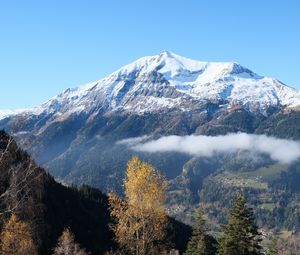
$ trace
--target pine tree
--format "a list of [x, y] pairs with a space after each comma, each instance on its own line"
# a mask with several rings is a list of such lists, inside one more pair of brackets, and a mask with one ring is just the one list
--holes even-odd
[[88, 254], [84, 249], [80, 248], [80, 246], [79, 244], [75, 242], [75, 238], [73, 234], [69, 229], [65, 229], [62, 234], [59, 238], [57, 246], [55, 247], [53, 255], [88, 255]]
[[161, 174], [149, 164], [141, 161], [137, 157], [133, 157], [128, 163], [126, 177], [124, 181], [125, 195], [125, 200], [120, 199], [118, 196], [111, 194], [109, 198], [111, 214], [116, 220], [116, 223], [113, 229], [115, 233], [116, 239], [120, 246], [131, 253], [139, 255], [143, 255], [158, 254], [157, 248], [157, 244], [165, 238], [167, 226], [167, 217], [165, 211], [165, 201], [167, 182]]
[[203, 218], [203, 213], [202, 211], [199, 207], [196, 212], [196, 224], [194, 228], [193, 229], [192, 238], [191, 236], [189, 243], [188, 241], [187, 249], [185, 253], [185, 255], [207, 255], [214, 254], [214, 249], [206, 233], [207, 231], [205, 225], [205, 221]]
[[12, 214], [8, 221], [4, 223], [3, 229], [0, 236], [1, 244], [1, 250], [0, 254], [3, 255], [37, 255], [37, 248], [34, 243], [31, 235], [30, 228], [28, 224], [19, 220], [15, 214]]
[[219, 239], [218, 252], [217, 254], [222, 255], [254, 255], [261, 254], [261, 248], [260, 244], [261, 240], [260, 235], [258, 229], [254, 223], [253, 211], [246, 207], [246, 202], [244, 197], [241, 192], [237, 197], [234, 204], [233, 208], [231, 209], [229, 221], [227, 225], [223, 226], [223, 230]]
[[273, 237], [267, 253], [267, 255], [277, 255], [279, 254], [278, 247], [278, 239], [275, 237]]

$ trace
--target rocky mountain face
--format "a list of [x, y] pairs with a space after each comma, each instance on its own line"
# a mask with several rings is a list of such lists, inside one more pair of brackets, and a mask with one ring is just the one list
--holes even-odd
[[[123, 139], [147, 137], [155, 138], [168, 135], [208, 135], [213, 136], [239, 132], [265, 134], [281, 138], [300, 140], [300, 92], [287, 86], [276, 79], [261, 76], [234, 62], [223, 63], [194, 61], [166, 51], [156, 56], [142, 58], [120, 69], [101, 80], [72, 89], [67, 90], [43, 104], [32, 109], [15, 112], [0, 111], [0, 129], [4, 129], [15, 136], [20, 146], [32, 154], [35, 160], [57, 178], [65, 182], [90, 184], [105, 191], [120, 188], [127, 160], [134, 154], [151, 163], [166, 174], [170, 181], [170, 214], [185, 214], [189, 207], [205, 199], [207, 205], [213, 202], [211, 197], [200, 195], [203, 188], [209, 193], [214, 186], [209, 184], [219, 181], [226, 186], [236, 187], [240, 176], [237, 166], [243, 166], [252, 173], [250, 180], [260, 177], [261, 168], [269, 167], [277, 179], [288, 167], [281, 167], [267, 159], [259, 163], [254, 158], [245, 160], [241, 155], [219, 156], [212, 158], [203, 158], [175, 152], [151, 153], [131, 150]], [[237, 174], [236, 178], [220, 175], [228, 172]], [[276, 203], [270, 197], [258, 203]], [[221, 177], [216, 180], [212, 179], [212, 174]], [[265, 180], [259, 180], [258, 185], [264, 185]], [[233, 185], [227, 178], [236, 180]]]

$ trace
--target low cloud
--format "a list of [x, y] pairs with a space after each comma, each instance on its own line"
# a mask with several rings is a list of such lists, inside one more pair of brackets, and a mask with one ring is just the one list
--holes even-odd
[[150, 139], [150, 136], [145, 135], [145, 136], [136, 137], [124, 139], [120, 141], [117, 142], [117, 144], [123, 144], [127, 145], [131, 147], [132, 146], [134, 146]]
[[222, 136], [197, 136], [193, 135], [189, 136], [167, 136], [154, 140], [149, 141], [148, 137], [135, 138], [121, 141], [121, 143], [126, 144], [134, 150], [152, 153], [161, 152], [178, 152], [192, 155], [209, 157], [216, 154], [227, 153], [234, 153], [240, 151], [246, 151], [269, 155], [272, 159], [281, 163], [288, 164], [300, 158], [300, 143], [295, 141], [270, 137], [263, 135], [254, 135], [242, 133], [230, 134]]

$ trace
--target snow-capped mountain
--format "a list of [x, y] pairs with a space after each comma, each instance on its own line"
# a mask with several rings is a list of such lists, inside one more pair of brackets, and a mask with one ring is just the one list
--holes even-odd
[[[275, 79], [261, 76], [234, 62], [204, 62], [193, 60], [165, 51], [158, 55], [142, 58], [97, 81], [67, 90], [43, 104], [32, 109], [13, 111], [0, 111], [0, 128], [13, 135], [21, 148], [29, 153], [35, 160], [55, 177], [64, 183], [87, 184], [99, 188], [103, 191], [117, 191], [121, 185], [128, 160], [134, 155], [152, 164], [168, 178], [170, 186], [168, 200], [175, 205], [175, 213], [186, 215], [192, 204], [199, 204], [202, 194], [219, 194], [220, 199], [211, 204], [224, 203], [222, 194], [232, 194], [238, 190], [236, 185], [252, 183], [253, 179], [247, 179], [256, 172], [255, 182], [259, 181], [259, 190], [255, 192], [255, 204], [258, 196], [267, 200], [262, 203], [268, 203], [275, 192], [271, 185], [280, 186], [272, 178], [272, 184], [265, 189], [266, 182], [260, 173], [269, 171], [280, 177], [283, 172], [289, 180], [288, 170], [272, 160], [268, 153], [258, 154], [240, 151], [231, 155], [230, 150], [220, 157], [208, 142], [202, 145], [213, 152], [213, 156], [208, 158], [204, 156], [181, 153], [177, 151], [147, 153], [147, 151], [131, 150], [135, 147], [127, 145], [146, 141], [150, 142], [165, 136], [174, 136], [193, 137], [201, 135], [210, 136], [218, 136], [240, 132], [258, 135], [263, 134], [269, 136], [300, 141], [300, 92], [287, 86]], [[272, 146], [279, 146], [275, 143], [267, 144], [262, 140], [261, 151], [269, 151]], [[242, 170], [246, 180], [233, 177]], [[298, 160], [293, 166], [296, 173], [300, 169]], [[189, 146], [196, 148], [198, 145], [192, 141]], [[229, 143], [224, 139], [224, 148]], [[254, 187], [248, 185], [251, 192]], [[294, 205], [293, 197], [290, 204]]]
[[[269, 107], [295, 107], [300, 105], [300, 92], [287, 86], [275, 79], [261, 76], [234, 62], [203, 62], [185, 58], [170, 52], [165, 51], [158, 55], [140, 58], [136, 61], [123, 67], [105, 78], [73, 89], [68, 89], [44, 104], [33, 109], [22, 111], [26, 113], [38, 115], [42, 113], [51, 113], [62, 118], [72, 114], [84, 112], [88, 113], [100, 111], [110, 112], [114, 111], [141, 114], [147, 112], [160, 111], [166, 109], [175, 109], [179, 111], [189, 111], [208, 101], [217, 103], [224, 108], [241, 107], [251, 112], [258, 111], [264, 113]], [[12, 114], [19, 114], [20, 112], [0, 112], [0, 119]]]
[[[28, 151], [38, 163], [56, 177], [66, 182], [85, 183], [110, 191], [123, 177], [123, 171], [129, 158], [135, 153], [119, 141], [129, 139], [152, 138], [173, 135], [206, 135], [213, 136], [239, 132], [254, 134], [262, 134], [289, 139], [300, 140], [300, 99], [299, 91], [289, 87], [274, 79], [261, 76], [234, 62], [204, 62], [188, 59], [166, 51], [158, 55], [142, 58], [120, 69], [103, 79], [65, 91], [43, 104], [32, 109], [0, 112], [0, 130], [4, 129], [15, 137], [22, 149]], [[185, 164], [196, 166], [186, 155], [179, 155], [174, 153], [149, 155], [140, 152], [139, 156], [150, 162], [155, 163], [159, 169], [163, 169], [168, 177], [174, 178], [181, 174]]]

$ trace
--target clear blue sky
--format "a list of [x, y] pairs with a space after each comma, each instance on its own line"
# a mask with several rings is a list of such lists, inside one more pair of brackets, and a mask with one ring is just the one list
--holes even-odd
[[114, 0], [98, 1], [56, 0], [43, 1], [37, 0], [0, 0], [0, 109], [30, 107], [43, 102], [67, 88], [91, 81], [99, 79], [141, 56], [157, 54], [166, 49], [181, 55], [205, 61], [236, 61], [260, 74], [274, 77], [291, 86], [300, 88], [300, 1], [296, 0], [205, 0], [154, 0], [150, 1], [142, 0]]

